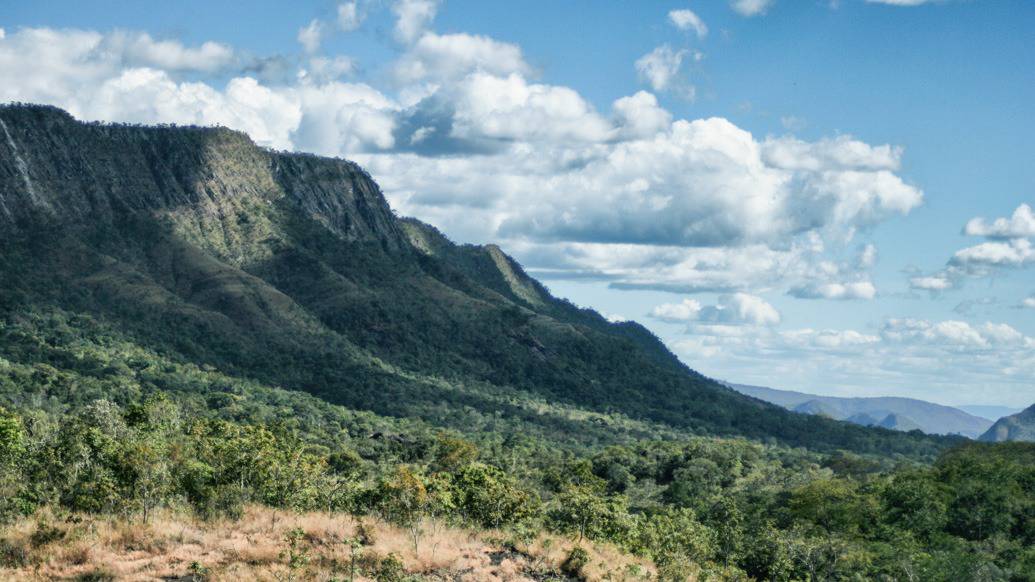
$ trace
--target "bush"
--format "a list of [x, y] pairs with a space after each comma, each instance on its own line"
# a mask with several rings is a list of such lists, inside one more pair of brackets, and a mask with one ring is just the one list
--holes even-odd
[[584, 569], [589, 562], [590, 557], [587, 551], [580, 546], [576, 545], [572, 549], [567, 556], [565, 560], [561, 565], [561, 570], [566, 574], [573, 577], [580, 578], [584, 576]]

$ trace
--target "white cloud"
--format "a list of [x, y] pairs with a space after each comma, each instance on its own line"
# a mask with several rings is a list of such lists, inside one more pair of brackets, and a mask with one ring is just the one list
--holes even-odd
[[1035, 309], [1035, 296], [1024, 298], [1021, 302], [1020, 306], [1027, 308], [1031, 308]]
[[[419, 62], [419, 69], [393, 98], [366, 84], [339, 81], [353, 71], [354, 62], [346, 56], [312, 56], [296, 78], [279, 84], [239, 75], [222, 84], [179, 79], [176, 71], [139, 65], [158, 59], [146, 51], [104, 50], [100, 47], [129, 45], [94, 32], [24, 29], [0, 42], [0, 99], [51, 102], [82, 118], [114, 121], [219, 124], [247, 131], [261, 145], [353, 158], [366, 166], [377, 178], [397, 210], [433, 222], [461, 242], [501, 241], [539, 276], [592, 277], [619, 287], [731, 293], [761, 288], [813, 286], [828, 296], [863, 296], [861, 265], [828, 262], [822, 240], [849, 241], [854, 233], [916, 207], [923, 195], [896, 175], [902, 150], [843, 137], [812, 142], [786, 138], [760, 140], [725, 119], [676, 120], [646, 91], [615, 100], [610, 112], [599, 112], [577, 92], [565, 86], [529, 82], [532, 72], [518, 46], [480, 36], [425, 32], [405, 49], [394, 70]], [[172, 67], [210, 68], [227, 59], [200, 47], [185, 47], [163, 62]]]
[[876, 246], [872, 244], [865, 244], [860, 250], [856, 262], [857, 267], [861, 269], [869, 269], [876, 265], [878, 258], [878, 252]]
[[1026, 267], [1035, 262], [1035, 249], [1029, 239], [1035, 235], [1035, 214], [1029, 204], [1020, 204], [1010, 218], [998, 218], [991, 222], [981, 218], [974, 218], [968, 221], [962, 230], [965, 235], [983, 237], [991, 240], [956, 251], [942, 270], [927, 276], [916, 276], [911, 279], [911, 288], [924, 289], [934, 292], [961, 287], [966, 279], [998, 275], [1007, 269]]
[[[691, 53], [687, 50], [675, 50], [668, 45], [663, 45], [656, 48], [636, 61], [635, 66], [642, 80], [647, 83], [656, 91], [666, 91], [680, 86], [679, 71], [686, 56]], [[693, 98], [693, 86], [686, 86], [681, 88], [688, 98]]]
[[430, 80], [439, 82], [458, 80], [469, 74], [476, 72], [503, 76], [511, 74], [529, 75], [532, 69], [525, 61], [520, 48], [516, 45], [497, 41], [488, 37], [468, 34], [456, 34], [440, 35], [430, 32], [422, 35], [398, 61], [395, 66], [395, 75], [400, 82], [407, 83]]
[[665, 130], [670, 126], [672, 118], [671, 114], [659, 105], [656, 96], [645, 91], [640, 91], [633, 95], [620, 98], [614, 102], [612, 107], [616, 118], [616, 123], [625, 138], [640, 138], [653, 136]]
[[734, 11], [743, 16], [750, 17], [764, 14], [772, 4], [774, 0], [730, 0], [730, 4]]
[[852, 300], [873, 300], [876, 296], [876, 289], [872, 282], [868, 281], [858, 281], [860, 282], [815, 284], [792, 288], [788, 294], [798, 298], [807, 299]]
[[934, 292], [944, 291], [955, 287], [955, 282], [951, 279], [943, 275], [936, 275], [934, 276], [925, 276], [911, 277], [910, 282], [911, 288], [919, 290], [924, 290]]
[[324, 27], [322, 23], [317, 19], [313, 19], [309, 24], [299, 29], [297, 36], [297, 40], [303, 47], [306, 52], [311, 54], [319, 51], [323, 39]]
[[703, 306], [699, 301], [692, 299], [685, 299], [679, 303], [668, 303], [659, 305], [653, 308], [650, 314], [653, 317], [660, 320], [670, 322], [687, 322], [697, 319]]
[[598, 142], [607, 139], [612, 130], [610, 124], [593, 110], [592, 106], [576, 92], [566, 87], [529, 83], [517, 73], [503, 77], [478, 73], [468, 77], [458, 84], [451, 100], [456, 109], [453, 119], [453, 136], [473, 139], [484, 138], [508, 142], [519, 141], [542, 141], [558, 143], [573, 142]]
[[984, 218], [974, 218], [967, 222], [964, 228], [964, 234], [971, 236], [977, 236], [996, 239], [1035, 237], [1035, 213], [1028, 204], [1021, 204], [1013, 213], [1010, 218], [998, 218], [989, 224]]
[[702, 308], [698, 317], [698, 321], [725, 324], [743, 324], [769, 326], [779, 324], [781, 319], [780, 313], [770, 304], [760, 297], [744, 293], [736, 293], [732, 295], [720, 297], [719, 304]]
[[917, 319], [888, 319], [877, 334], [854, 330], [834, 330], [798, 329], [779, 331], [766, 327], [738, 326], [733, 334], [727, 329], [716, 330], [707, 326], [694, 326], [686, 335], [669, 343], [670, 347], [696, 368], [707, 374], [741, 382], [828, 393], [840, 388], [855, 396], [892, 394], [944, 401], [972, 401], [976, 386], [1005, 400], [1026, 398], [1035, 369], [1035, 340], [1008, 325], [991, 322], [974, 325], [959, 321], [933, 321]]
[[322, 81], [332, 81], [353, 74], [356, 68], [356, 64], [354, 60], [346, 56], [337, 56], [333, 57], [314, 57], [309, 60], [309, 67], [307, 74], [311, 75], [315, 78]]
[[702, 39], [707, 36], [708, 30], [707, 26], [699, 16], [691, 10], [687, 9], [677, 9], [669, 12], [668, 17], [671, 23], [679, 29], [685, 31], [692, 30], [696, 33], [697, 37]]
[[117, 31], [105, 37], [99, 49], [105, 51], [113, 51], [121, 55], [124, 62], [131, 66], [148, 66], [173, 71], [192, 71], [215, 72], [233, 63], [235, 57], [232, 49], [224, 44], [212, 42], [206, 42], [197, 47], [186, 47], [176, 40], [156, 40], [146, 33], [133, 33]]
[[421, 36], [436, 16], [440, 0], [396, 0], [391, 8], [396, 17], [396, 22], [394, 30], [396, 39], [405, 44], [410, 44]]
[[1017, 267], [1035, 261], [1035, 252], [1030, 241], [1026, 239], [1016, 239], [1006, 242], [987, 242], [963, 249], [955, 253], [951, 261], [952, 264], [967, 267]]
[[816, 330], [807, 328], [780, 332], [780, 336], [787, 344], [807, 348], [836, 349], [859, 346], [867, 346], [875, 344], [882, 340], [879, 336], [862, 333], [854, 330]]
[[668, 322], [689, 322], [694, 321], [703, 324], [709, 333], [735, 334], [739, 333], [727, 327], [739, 325], [770, 326], [779, 324], [781, 319], [779, 312], [770, 304], [760, 297], [744, 293], [736, 293], [721, 296], [716, 305], [704, 305], [693, 299], [686, 299], [679, 303], [669, 303], [656, 306], [651, 312], [651, 317]]
[[889, 342], [935, 344], [955, 348], [987, 348], [1006, 345], [1025, 346], [1031, 343], [1031, 340], [1009, 325], [987, 322], [976, 327], [966, 322], [953, 320], [938, 322], [914, 319], [889, 319], [881, 329], [881, 336]]
[[752, 135], [722, 118], [675, 122], [666, 133], [644, 140], [618, 143], [569, 173], [559, 174], [545, 188], [557, 192], [536, 204], [515, 208], [502, 227], [503, 234], [588, 242], [622, 242], [665, 245], [705, 246], [773, 242], [816, 229], [858, 228], [875, 224], [894, 214], [905, 214], [920, 203], [923, 195], [890, 172], [840, 165], [803, 169], [768, 165], [765, 144], [757, 142]]
[[832, 168], [846, 170], [895, 171], [899, 169], [901, 157], [903, 152], [902, 148], [888, 145], [873, 146], [846, 136], [840, 136], [832, 139], [824, 139], [813, 142], [807, 142], [791, 137], [769, 138], [765, 141], [763, 155], [769, 164], [784, 169], [818, 171]]
[[366, 16], [359, 9], [357, 0], [351, 0], [339, 4], [337, 10], [337, 24], [339, 29], [345, 32], [350, 32], [358, 29]]
[[[345, 73], [351, 61], [339, 56], [334, 59], [313, 58], [309, 63], [313, 73], [295, 85], [270, 86], [248, 76], [233, 77], [220, 88], [203, 82], [176, 80], [176, 72], [226, 66], [226, 52], [186, 47], [167, 49], [165, 44], [154, 45], [142, 34], [121, 32], [108, 36], [89, 31], [38, 29], [22, 29], [0, 43], [0, 99], [50, 103], [66, 109], [82, 119], [128, 122], [222, 125], [245, 131], [258, 143], [281, 149], [301, 149], [329, 155], [343, 155], [392, 147], [397, 105], [368, 85], [331, 82], [329, 78]], [[169, 70], [156, 67], [163, 62]]]

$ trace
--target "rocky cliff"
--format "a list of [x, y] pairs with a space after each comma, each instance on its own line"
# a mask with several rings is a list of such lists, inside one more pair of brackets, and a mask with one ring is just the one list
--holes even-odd
[[284, 238], [273, 216], [282, 205], [291, 205], [338, 236], [348, 241], [377, 241], [386, 248], [397, 249], [409, 246], [380, 190], [368, 174], [353, 163], [342, 160], [273, 152], [257, 147], [245, 134], [222, 128], [149, 127], [79, 123], [64, 111], [52, 107], [2, 106], [0, 114], [0, 232], [21, 231], [44, 222], [72, 228], [104, 226], [138, 216], [165, 217], [178, 230], [224, 254], [240, 253], [260, 238]]
[[979, 439], [988, 442], [1022, 441], [1035, 442], [1035, 405], [1016, 414], [1001, 418]]

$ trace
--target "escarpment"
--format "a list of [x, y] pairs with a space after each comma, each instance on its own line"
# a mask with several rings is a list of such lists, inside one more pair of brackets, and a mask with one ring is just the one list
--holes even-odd
[[390, 250], [409, 246], [375, 181], [355, 164], [344, 160], [275, 152], [258, 147], [245, 134], [224, 128], [150, 127], [80, 123], [60, 109], [38, 106], [1, 106], [0, 119], [0, 233], [19, 232], [45, 224], [67, 229], [97, 228], [132, 219], [163, 218], [198, 242], [231, 253], [260, 239], [284, 237], [273, 214], [294, 211], [320, 223], [337, 236], [350, 241], [378, 242]]

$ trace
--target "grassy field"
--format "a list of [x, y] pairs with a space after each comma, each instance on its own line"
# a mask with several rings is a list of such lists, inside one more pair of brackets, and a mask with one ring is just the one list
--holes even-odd
[[327, 513], [294, 513], [250, 505], [241, 519], [200, 521], [185, 513], [165, 510], [147, 522], [43, 511], [0, 530], [0, 579], [7, 580], [253, 580], [375, 580], [379, 581], [432, 580], [511, 581], [538, 580], [653, 580], [653, 566], [621, 552], [609, 545], [585, 542], [580, 545], [586, 552], [584, 566], [575, 569], [569, 561], [575, 541], [545, 534], [523, 542], [506, 533], [456, 529], [434, 521], [423, 522], [415, 541], [413, 530], [397, 528], [375, 519], [358, 520], [351, 516]]

